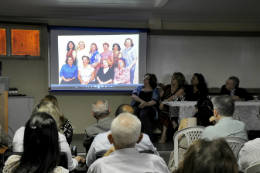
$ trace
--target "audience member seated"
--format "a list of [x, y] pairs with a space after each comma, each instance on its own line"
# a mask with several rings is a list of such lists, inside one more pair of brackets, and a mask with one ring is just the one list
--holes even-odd
[[67, 173], [70, 171], [62, 167], [57, 166], [60, 151], [59, 146], [59, 139], [58, 130], [56, 122], [53, 117], [45, 113], [38, 113], [31, 116], [31, 117], [26, 124], [24, 134], [24, 141], [23, 145], [24, 149], [22, 156], [17, 155], [13, 155], [9, 157], [4, 166], [3, 173], [10, 173], [27, 172], [34, 173], [38, 172], [45, 173]]
[[[76, 156], [75, 158], [72, 158], [72, 156], [70, 148], [67, 142], [66, 138], [63, 133], [63, 132], [60, 128], [60, 121], [59, 116], [61, 115], [59, 112], [58, 108], [50, 102], [42, 102], [35, 106], [34, 110], [32, 111], [32, 115], [37, 113], [44, 112], [52, 116], [53, 118], [56, 122], [58, 128], [59, 134], [58, 132], [59, 137], [59, 141], [60, 149], [61, 152], [65, 152], [67, 156], [68, 160], [68, 168], [70, 171], [75, 170], [79, 162], [85, 162], [85, 159], [80, 156]], [[22, 152], [25, 150], [23, 145], [24, 139], [25, 127], [20, 127], [16, 132], [13, 139], [13, 151], [16, 152]]]
[[129, 113], [123, 113], [113, 120], [111, 127], [111, 133], [109, 133], [108, 138], [109, 142], [115, 146], [111, 148], [104, 156], [110, 155], [108, 157], [104, 157], [97, 160], [88, 168], [88, 173], [94, 173], [111, 172], [115, 173], [118, 172], [122, 173], [122, 172], [126, 173], [131, 172], [161, 172], [170, 173], [163, 159], [157, 155], [144, 153], [139, 153], [138, 149], [135, 148], [135, 144], [140, 142], [144, 136], [141, 132], [141, 123], [139, 119], [135, 116]]
[[[61, 127], [60, 127], [64, 134], [69, 145], [70, 145], [72, 140], [73, 134], [73, 129], [68, 119], [64, 117], [65, 116], [61, 114], [59, 117], [60, 123], [61, 123]], [[41, 103], [45, 101], [51, 102], [53, 104], [59, 109], [58, 102], [56, 97], [52, 95], [47, 95], [41, 100], [40, 104]]]
[[232, 151], [227, 142], [223, 139], [216, 139], [212, 141], [202, 140], [198, 140], [191, 144], [187, 151], [185, 156], [183, 162], [180, 163], [178, 169], [174, 172], [177, 173], [238, 173], [238, 166], [236, 162], [236, 160]]
[[[169, 106], [164, 104], [163, 102], [166, 101], [172, 101], [176, 99], [174, 98], [179, 98], [181, 94], [182, 95], [185, 95], [185, 92], [183, 86], [185, 79], [184, 75], [182, 73], [178, 72], [174, 72], [172, 77], [171, 80], [171, 85], [167, 85], [164, 89], [164, 91], [161, 91], [160, 95], [161, 97], [160, 112], [160, 117], [159, 126], [161, 131], [162, 129], [162, 135], [160, 140], [159, 143], [163, 143], [166, 141], [167, 137], [172, 138], [172, 137], [174, 133], [171, 127], [172, 125], [173, 127], [173, 129], [177, 131], [178, 123], [177, 125], [178, 119], [178, 117], [170, 118], [169, 113]], [[168, 133], [169, 135], [165, 134], [167, 133], [167, 130], [172, 133]], [[167, 129], [170, 128], [169, 130]]]
[[240, 121], [233, 119], [233, 115], [235, 107], [234, 101], [231, 96], [225, 95], [221, 96], [218, 96], [212, 99], [212, 101], [214, 108], [213, 112], [214, 116], [213, 115], [210, 119], [211, 122], [215, 121], [216, 122], [215, 126], [209, 126], [204, 130], [201, 138], [204, 139], [208, 138], [206, 139], [212, 140], [216, 138], [223, 137], [232, 136], [239, 137], [243, 139], [248, 140], [247, 132], [244, 123]]
[[[102, 155], [113, 146], [108, 140], [108, 134], [112, 133], [109, 131], [105, 133], [101, 133], [97, 135], [92, 143], [86, 158], [86, 163], [88, 167], [97, 159], [97, 155]], [[144, 134], [143, 133], [143, 138], [140, 143], [136, 144], [135, 147], [139, 151], [143, 151], [148, 150], [152, 151], [156, 154], [159, 155], [156, 148], [155, 148], [150, 140], [148, 135]], [[115, 113], [115, 118], [122, 113], [129, 113], [133, 114], [134, 112], [133, 108], [130, 105], [126, 104], [121, 104], [117, 109]]]
[[[179, 130], [183, 129], [187, 127], [198, 126], [204, 126], [206, 127], [210, 125], [213, 125], [213, 123], [209, 122], [210, 117], [213, 115], [213, 105], [210, 99], [206, 98], [202, 98], [197, 101], [196, 110], [196, 112], [194, 116], [194, 118], [186, 118], [182, 120], [179, 126]], [[186, 137], [184, 136], [186, 135], [181, 135], [178, 142], [179, 146], [178, 153], [178, 160], [180, 163], [183, 159], [187, 150], [188, 146], [188, 142]], [[173, 171], [177, 168], [173, 165], [175, 164], [174, 155], [174, 151], [172, 151], [170, 157], [168, 167], [171, 172], [175, 172]]]
[[208, 93], [207, 83], [206, 85], [204, 77], [202, 74], [195, 73], [192, 78], [191, 81], [191, 85], [186, 86], [185, 93], [186, 93], [185, 98], [185, 100], [190, 101], [196, 101], [201, 98], [203, 97], [207, 97]]
[[157, 83], [157, 79], [155, 75], [147, 73], [144, 77], [143, 80], [144, 85], [142, 86], [138, 86], [132, 93], [132, 98], [133, 100], [131, 104], [134, 110], [134, 115], [137, 115], [140, 120], [142, 124], [142, 129], [141, 131], [149, 135], [151, 141], [153, 141], [153, 138], [152, 123], [155, 118], [158, 118], [158, 114], [156, 109], [156, 105], [158, 105], [159, 101], [159, 93], [157, 87], [156, 89]]
[[238, 162], [239, 165], [242, 169], [244, 171], [249, 167], [255, 164], [260, 164], [260, 138], [257, 138], [251, 141], [246, 142], [244, 145], [241, 149], [239, 153], [239, 157]]
[[85, 139], [83, 143], [83, 146], [88, 150], [92, 142], [94, 137], [100, 133], [106, 132], [111, 129], [111, 124], [113, 120], [113, 119], [109, 117], [109, 115], [111, 111], [106, 100], [100, 100], [92, 104], [92, 116], [97, 119], [97, 124], [96, 124], [89, 126], [85, 129], [86, 135]]
[[236, 101], [242, 101], [253, 100], [253, 97], [244, 90], [246, 89], [240, 88], [239, 89], [239, 84], [240, 82], [238, 78], [234, 76], [231, 76], [226, 82], [226, 84], [222, 86], [221, 91], [221, 93], [219, 94], [225, 95], [223, 94], [229, 95]]

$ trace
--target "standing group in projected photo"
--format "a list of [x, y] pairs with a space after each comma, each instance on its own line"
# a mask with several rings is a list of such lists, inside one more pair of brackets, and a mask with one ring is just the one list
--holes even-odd
[[112, 44], [112, 51], [108, 49], [110, 46], [107, 42], [103, 43], [103, 51], [101, 54], [96, 43], [91, 43], [89, 52], [85, 47], [85, 43], [82, 41], [78, 42], [77, 51], [74, 41], [69, 41], [67, 45], [67, 51], [65, 65], [63, 65], [60, 71], [60, 76], [61, 80], [60, 84], [112, 84], [133, 84], [136, 65], [137, 59], [137, 54], [135, 49], [133, 48], [134, 46], [133, 40], [130, 38], [126, 38], [124, 45], [125, 49], [121, 50], [121, 46], [117, 43]]

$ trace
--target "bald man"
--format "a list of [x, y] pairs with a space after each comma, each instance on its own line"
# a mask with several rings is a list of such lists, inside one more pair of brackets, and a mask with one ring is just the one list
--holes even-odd
[[86, 148], [87, 152], [92, 142], [94, 138], [94, 137], [100, 133], [102, 133], [106, 132], [111, 129], [111, 124], [113, 120], [113, 119], [109, 117], [111, 110], [108, 105], [108, 102], [105, 100], [99, 100], [92, 104], [92, 116], [97, 120], [97, 124], [96, 124], [89, 126], [85, 129], [86, 135], [83, 145]]
[[[111, 132], [110, 130], [106, 132], [98, 134], [93, 141], [89, 150], [86, 157], [86, 163], [88, 167], [97, 159], [97, 156], [102, 156], [108, 150], [112, 147], [113, 147], [113, 144], [110, 143], [108, 139], [108, 134], [112, 133]], [[143, 151], [148, 150], [152, 151], [156, 154], [159, 155], [156, 148], [155, 148], [150, 140], [149, 136], [145, 134], [143, 134], [143, 138], [140, 143], [136, 144], [135, 147], [136, 148], [140, 151]], [[134, 112], [133, 107], [132, 109], [131, 105], [125, 104], [121, 104], [117, 109], [115, 113], [115, 118], [119, 115], [123, 113], [129, 113], [133, 114]]]

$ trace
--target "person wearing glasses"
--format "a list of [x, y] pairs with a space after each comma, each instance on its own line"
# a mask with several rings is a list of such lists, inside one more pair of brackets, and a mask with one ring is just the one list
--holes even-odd
[[213, 111], [213, 115], [210, 119], [211, 122], [215, 121], [217, 123], [213, 126], [210, 126], [206, 127], [202, 134], [201, 139], [205, 139], [212, 140], [215, 138], [225, 137], [230, 136], [238, 137], [243, 139], [248, 140], [248, 134], [247, 136], [246, 126], [243, 122], [233, 119], [234, 109], [235, 111], [235, 105], [234, 101], [232, 97], [228, 95], [222, 95], [220, 96], [215, 97], [211, 100], [212, 102], [214, 107]]
[[150, 138], [151, 141], [153, 141], [152, 129], [152, 125], [151, 125], [153, 120], [158, 118], [158, 113], [156, 109], [156, 105], [158, 105], [159, 101], [159, 94], [157, 86], [157, 78], [154, 74], [146, 73], [143, 79], [143, 84], [145, 85], [139, 86], [132, 92], [132, 98], [133, 100], [131, 104], [134, 110], [134, 115], [137, 115], [140, 120], [142, 124], [142, 132], [146, 133]]
[[234, 99], [232, 100], [238, 101], [242, 101], [253, 100], [253, 97], [249, 94], [247, 93], [245, 89], [239, 87], [239, 84], [240, 82], [238, 78], [234, 76], [231, 76], [226, 82], [226, 84], [222, 86], [220, 95], [229, 95]]
[[[206, 127], [210, 125], [213, 125], [213, 123], [209, 122], [210, 117], [213, 116], [213, 105], [210, 99], [206, 98], [202, 98], [198, 100], [196, 106], [195, 104], [196, 111], [195, 115], [193, 117], [189, 118], [182, 119], [182, 120], [179, 126], [178, 130], [185, 129], [183, 128], [197, 126], [202, 126]], [[183, 136], [180, 136], [178, 140], [179, 140], [178, 145], [179, 143], [178, 150], [178, 160], [180, 163], [183, 159], [187, 150], [188, 146], [188, 142], [186, 137], [184, 136], [186, 135], [181, 135]], [[174, 165], [175, 162], [174, 157], [174, 151], [172, 151], [170, 157], [168, 167], [171, 172], [174, 172], [175, 169], [177, 169]]]
[[[181, 95], [185, 95], [184, 87], [183, 87], [185, 79], [184, 75], [180, 72], [174, 72], [171, 79], [171, 84], [164, 87], [164, 91], [163, 89], [160, 94], [161, 98], [161, 103], [159, 107], [160, 111], [160, 115], [159, 126], [162, 131], [162, 135], [160, 140], [159, 143], [163, 143], [166, 141], [167, 137], [172, 138], [174, 131], [177, 131], [178, 123], [177, 125], [178, 117], [174, 117], [170, 118], [169, 113], [169, 106], [163, 103], [166, 101], [172, 101], [176, 99], [176, 98], [180, 98]], [[173, 129], [167, 129], [170, 128], [173, 127]], [[168, 135], [165, 134], [168, 132]]]

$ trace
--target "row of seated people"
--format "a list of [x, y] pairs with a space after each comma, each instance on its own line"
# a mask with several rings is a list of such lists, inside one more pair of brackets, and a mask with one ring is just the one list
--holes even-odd
[[[193, 118], [183, 119], [180, 124], [179, 129], [180, 130], [187, 127], [189, 121], [193, 121], [194, 117], [196, 118], [196, 125], [208, 127], [204, 131], [201, 138], [203, 139], [212, 140], [222, 137], [233, 136], [248, 140], [247, 132], [244, 123], [239, 121], [232, 118], [234, 111], [234, 101], [231, 96], [224, 95], [222, 96], [217, 96], [211, 100], [207, 98], [202, 98], [198, 100], [196, 106], [197, 110]], [[91, 137], [90, 131], [94, 129], [99, 129], [100, 133], [95, 135], [97, 135], [91, 145], [90, 149], [87, 153], [86, 162], [87, 166], [89, 166], [96, 161], [98, 155], [102, 154], [114, 145], [108, 142], [107, 137], [111, 131], [109, 126], [113, 120], [108, 115], [98, 120], [98, 124], [86, 128], [87, 138]], [[256, 140], [247, 142], [241, 150], [239, 156], [238, 164], [239, 164], [243, 171], [244, 170], [251, 165], [258, 162], [256, 161], [260, 159], [260, 157], [251, 157], [249, 160], [249, 153], [252, 153], [253, 147], [259, 143], [259, 139], [254, 139]], [[158, 153], [149, 139], [148, 136], [144, 134], [143, 140], [140, 143], [136, 144], [136, 149], [140, 151], [145, 150], [150, 150], [157, 154]], [[185, 136], [181, 136], [179, 140], [179, 161], [182, 161], [187, 149], [187, 140]], [[125, 105], [120, 105], [116, 112], [115, 118], [119, 113], [126, 112], [133, 113], [131, 106], [124, 104]], [[171, 154], [170, 162], [168, 165], [169, 170], [173, 173], [176, 169], [174, 165], [173, 151]], [[106, 103], [103, 101], [99, 101], [92, 105], [95, 106], [97, 104], [102, 107], [101, 105]], [[101, 127], [105, 127], [105, 123], [107, 126], [107, 132], [102, 133]], [[260, 150], [256, 150], [253, 152], [259, 152]], [[93, 113], [94, 117], [95, 115], [94, 111]], [[110, 109], [107, 107], [108, 111]], [[93, 110], [95, 111], [95, 107]]]
[[[164, 89], [159, 92], [157, 85], [157, 77], [153, 74], [146, 74], [143, 79], [143, 85], [136, 88], [132, 93], [132, 98], [133, 100], [131, 104], [135, 110], [134, 114], [138, 116], [142, 123], [142, 132], [147, 133], [153, 142], [151, 124], [154, 119], [159, 119], [158, 124], [162, 132], [162, 136], [159, 143], [163, 143], [166, 141], [167, 137], [170, 138], [178, 128], [178, 117], [169, 117], [169, 106], [165, 104], [165, 102], [183, 98], [185, 96], [187, 101], [196, 101], [201, 98], [208, 96], [208, 89], [204, 78], [202, 74], [195, 73], [192, 78], [190, 86], [184, 86], [185, 79], [184, 75], [179, 72], [175, 72], [172, 76], [170, 85], [159, 84]], [[226, 94], [231, 96], [233, 100], [238, 101], [242, 101], [253, 100], [252, 96], [243, 89], [239, 87], [239, 80], [237, 77], [231, 76], [227, 81], [225, 85], [222, 86], [220, 95], [224, 95]]]
[[[94, 158], [89, 166], [90, 166], [89, 172], [105, 172], [106, 170], [115, 169], [126, 169], [129, 164], [132, 170], [132, 166], [141, 170], [165, 172], [170, 171], [165, 168], [165, 163], [159, 156], [143, 154], [142, 157], [134, 156], [137, 153], [131, 150], [128, 154], [128, 150], [122, 150], [135, 146], [137, 151], [147, 150], [152, 150], [157, 154], [158, 154], [156, 150], [152, 145], [147, 135], [141, 133], [141, 122], [134, 116], [129, 114], [122, 118], [121, 125], [115, 125], [115, 130], [113, 131], [113, 120], [111, 127], [111, 131], [97, 136], [92, 144], [93, 144], [93, 149], [95, 145], [105, 145], [104, 150], [109, 152], [104, 155], [108, 155], [115, 150], [119, 150], [118, 152], [114, 152], [114, 158], [110, 157], [107, 159], [102, 159], [98, 162], [93, 162]], [[59, 116], [54, 116], [53, 111], [58, 108], [49, 102], [43, 102], [36, 106], [38, 111], [33, 111], [38, 115], [32, 115], [30, 120], [27, 123], [25, 127], [24, 134], [20, 134], [24, 139], [19, 141], [21, 142], [23, 147], [24, 155], [31, 153], [32, 154], [36, 154], [30, 150], [36, 149], [40, 151], [42, 149], [36, 147], [43, 147], [47, 148], [45, 152], [37, 154], [45, 154], [50, 150], [55, 151], [46, 146], [54, 146], [41, 141], [51, 142], [41, 137], [47, 137], [41, 134], [41, 130], [42, 130], [57, 134], [58, 142], [62, 151], [62, 143], [60, 140], [62, 134], [58, 132]], [[229, 96], [219, 96], [213, 99], [213, 104], [207, 99], [200, 104], [198, 100], [198, 114], [207, 107], [214, 112], [214, 119], [210, 117], [210, 121], [217, 121], [217, 125], [208, 127], [204, 131], [202, 137], [208, 140], [213, 140], [216, 138], [233, 135], [247, 140], [247, 135], [244, 123], [232, 119], [232, 115], [234, 111], [234, 100]], [[253, 157], [249, 157], [258, 141], [257, 139], [244, 144], [246, 145], [241, 149], [238, 162], [244, 169], [249, 166], [249, 163], [256, 163], [259, 158]], [[6, 163], [4, 171], [17, 168], [11, 163], [24, 163], [23, 159], [18, 156], [12, 156]], [[117, 111], [116, 116], [120, 113], [125, 112], [133, 113], [133, 110], [130, 105], [120, 105]], [[138, 125], [131, 124], [130, 127], [135, 127], [138, 129], [138, 133], [135, 133], [134, 129], [130, 130], [128, 127], [128, 122], [138, 122]], [[122, 158], [117, 158], [122, 154], [127, 154], [127, 159], [124, 160], [127, 165], [121, 164]], [[147, 160], [150, 165], [149, 159], [155, 167], [150, 168], [144, 164], [141, 160]], [[49, 129], [51, 125], [49, 125], [50, 121], [57, 125], [57, 131]], [[180, 129], [185, 128], [188, 120], [184, 120], [181, 122]], [[48, 127], [47, 130], [43, 128], [46, 122], [44, 119], [52, 119], [55, 121], [49, 120], [47, 122]], [[52, 118], [46, 115], [40, 114], [41, 110], [50, 114], [52, 114]], [[43, 109], [42, 105], [49, 105], [53, 110]], [[207, 120], [205, 118], [201, 119], [197, 117], [197, 125], [202, 125], [199, 121]], [[131, 142], [132, 138], [139, 144], [133, 145], [126, 142]], [[119, 161], [118, 165], [112, 168], [109, 168], [117, 161]], [[84, 159], [78, 156], [74, 159], [84, 161]], [[114, 131], [115, 136], [119, 137], [119, 139], [113, 138], [113, 133]], [[139, 167], [135, 167], [135, 163], [140, 163]], [[136, 138], [131, 136], [135, 134], [139, 134]], [[21, 169], [25, 169], [27, 165], [23, 165], [25, 168], [18, 167]], [[43, 166], [38, 163], [39, 165], [37, 169]], [[24, 156], [24, 160], [28, 158], [28, 156]], [[65, 171], [61, 168], [57, 168], [59, 170]], [[55, 165], [52, 169], [57, 169]], [[26, 147], [30, 145], [35, 147]], [[44, 157], [41, 155], [40, 158], [46, 158]], [[140, 162], [137, 158], [141, 158]], [[107, 164], [107, 167], [103, 166]], [[36, 124], [35, 126], [32, 122]], [[14, 149], [16, 148], [14, 144]]]

